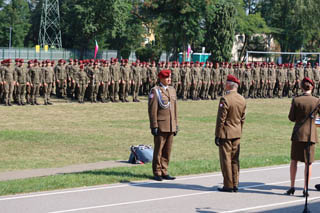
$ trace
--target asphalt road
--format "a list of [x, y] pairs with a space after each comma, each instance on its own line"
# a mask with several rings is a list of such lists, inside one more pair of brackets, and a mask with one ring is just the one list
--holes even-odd
[[[197, 212], [201, 213], [226, 212], [230, 213], [237, 212], [288, 212], [293, 213], [297, 212], [302, 213], [304, 209], [305, 198], [302, 197], [304, 164], [299, 164], [296, 183], [296, 192], [294, 196], [283, 195], [290, 185], [289, 176], [289, 165], [249, 169], [242, 169], [240, 172], [240, 185], [238, 193], [229, 193], [217, 191], [217, 187], [221, 187], [222, 179], [221, 173], [214, 173], [190, 176], [177, 177], [175, 181], [168, 181], [158, 182], [151, 180], [140, 182], [134, 182], [118, 184], [97, 186], [46, 192], [25, 194], [13, 196], [4, 196], [0, 197], [0, 213], [36, 213], [40, 212], [53, 213], [78, 212], [111, 213], [129, 213], [133, 212], [142, 213], [180, 213]], [[310, 185], [309, 210], [315, 213], [320, 211], [320, 193], [314, 189], [314, 185], [320, 182], [320, 161], [313, 164], [313, 171]]]

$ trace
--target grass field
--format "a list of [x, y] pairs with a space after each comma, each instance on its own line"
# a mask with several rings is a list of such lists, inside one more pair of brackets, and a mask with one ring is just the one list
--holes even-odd
[[[141, 103], [93, 104], [60, 103], [52, 106], [1, 107], [2, 111], [2, 117], [0, 125], [0, 172], [36, 168], [62, 167], [67, 165], [112, 160], [127, 160], [129, 156], [129, 146], [140, 144], [153, 144], [153, 139], [150, 133], [147, 111], [147, 102], [145, 98]], [[247, 117], [241, 142], [241, 152], [240, 156], [241, 168], [254, 167], [290, 163], [290, 140], [293, 124], [288, 119], [291, 99], [272, 99], [254, 100], [248, 99], [247, 104]], [[170, 174], [175, 175], [184, 175], [220, 171], [218, 150], [214, 143], [214, 131], [218, 105], [218, 101], [191, 101], [185, 102], [179, 101], [178, 105], [180, 133], [175, 138], [170, 167]], [[151, 164], [127, 168], [117, 168], [73, 174], [69, 174], [23, 180], [7, 181], [0, 182], [0, 195], [45, 190], [129, 181], [152, 177]], [[316, 158], [320, 160], [320, 153], [317, 152]]]

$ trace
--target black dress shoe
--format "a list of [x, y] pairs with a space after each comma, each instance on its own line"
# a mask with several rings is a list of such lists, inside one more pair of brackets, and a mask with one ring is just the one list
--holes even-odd
[[286, 195], [292, 195], [290, 194], [294, 195], [295, 191], [295, 189], [296, 188], [292, 187], [288, 190], [287, 189]]
[[233, 192], [238, 192], [238, 187], [233, 187]]
[[168, 180], [174, 180], [177, 178], [169, 175], [163, 175], [162, 178]]
[[316, 184], [315, 187], [317, 190], [318, 191], [320, 191], [320, 184]]
[[304, 189], [303, 191], [303, 197], [309, 197], [309, 193], [307, 193]]
[[223, 188], [218, 188], [218, 191], [223, 192], [233, 192], [233, 188], [221, 187]]
[[158, 181], [162, 181], [163, 180], [161, 176], [156, 176], [155, 174], [154, 179], [154, 180]]

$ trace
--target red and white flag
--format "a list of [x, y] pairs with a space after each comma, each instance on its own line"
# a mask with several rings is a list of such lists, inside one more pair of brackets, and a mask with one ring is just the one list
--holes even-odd
[[95, 39], [95, 50], [94, 59], [96, 59], [96, 56], [98, 52], [99, 47], [97, 42]]

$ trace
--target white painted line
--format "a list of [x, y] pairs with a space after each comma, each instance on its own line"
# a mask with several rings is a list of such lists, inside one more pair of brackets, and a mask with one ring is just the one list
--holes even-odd
[[[72, 212], [88, 210], [103, 208], [113, 207], [117, 206], [130, 205], [134, 204], [141, 203], [156, 201], [172, 199], [186, 197], [201, 195], [217, 192], [219, 191], [215, 190], [214, 191], [210, 191], [195, 193], [193, 193], [181, 195], [172, 196], [159, 198], [150, 199], [133, 201], [118, 203], [109, 204], [96, 206], [87, 207], [72, 209], [49, 212], [47, 213], [61, 213]], [[277, 185], [285, 183], [289, 183], [291, 181], [284, 181], [280, 182], [276, 182], [272, 183], [260, 184], [242, 187], [239, 187], [239, 189], [243, 189], [252, 188], [269, 185]], [[316, 178], [312, 178], [309, 180], [318, 179], [320, 178], [320, 177], [314, 177]], [[303, 179], [299, 179], [295, 181], [297, 182], [305, 180]]]
[[[302, 199], [291, 201], [279, 203], [270, 204], [266, 205], [251, 207], [247, 208], [239, 209], [228, 211], [220, 212], [223, 213], [228, 213], [245, 212], [251, 210], [260, 209], [265, 208], [278, 206], [290, 204], [296, 203], [305, 202], [305, 198]], [[320, 197], [315, 197], [313, 198], [308, 198], [308, 201], [311, 201], [315, 200], [320, 199]]]
[[[120, 188], [133, 186], [137, 186], [153, 184], [158, 182], [153, 181], [151, 182], [146, 182], [127, 184], [122, 184], [110, 186], [100, 187], [88, 188], [71, 190], [61, 191], [52, 192], [36, 194], [31, 194], [25, 195], [15, 196], [0, 198], [0, 201], [15, 200], [20, 199], [24, 199], [37, 197], [48, 196], [56, 195], [65, 194], [75, 193], [92, 191], [101, 190], [111, 189], [116, 188]], [[287, 166], [271, 167], [264, 168], [258, 169], [247, 169], [241, 170], [240, 174], [256, 172], [260, 172], [265, 171], [289, 168], [289, 165], [285, 165]], [[217, 177], [223, 175], [220, 173], [217, 174], [207, 175], [192, 176], [192, 177], [177, 178], [174, 182], [188, 180], [206, 178]], [[313, 163], [313, 165], [320, 165], [320, 162], [316, 162], [318, 163]], [[303, 166], [305, 165], [303, 164], [298, 164], [298, 167]], [[174, 181], [169, 181], [172, 182]]]

